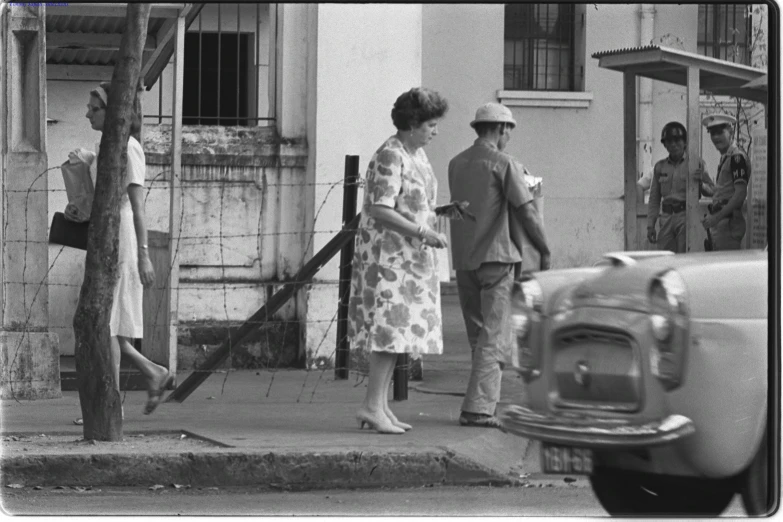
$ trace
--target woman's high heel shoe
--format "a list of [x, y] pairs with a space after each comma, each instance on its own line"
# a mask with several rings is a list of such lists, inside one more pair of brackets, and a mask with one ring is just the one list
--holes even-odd
[[412, 425], [399, 421], [394, 414], [390, 412], [386, 412], [386, 415], [389, 419], [393, 425], [403, 429], [403, 430], [408, 431], [412, 429]]
[[394, 421], [393, 419], [392, 423], [396, 426], [403, 429], [404, 431], [408, 431], [412, 429], [412, 425], [402, 422], [398, 420]]
[[373, 417], [365, 412], [358, 412], [356, 415], [356, 419], [360, 429], [363, 429], [366, 423], [371, 428], [382, 434], [404, 434], [405, 430], [391, 423], [389, 419], [384, 416], [382, 420], [375, 417]]

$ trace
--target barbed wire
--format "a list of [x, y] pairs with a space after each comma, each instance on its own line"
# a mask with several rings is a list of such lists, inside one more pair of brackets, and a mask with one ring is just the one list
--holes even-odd
[[[345, 232], [345, 228], [316, 231], [315, 226], [337, 188], [348, 186], [364, 187], [364, 180], [348, 183], [341, 179], [333, 182], [297, 183], [275, 182], [273, 177], [264, 177], [261, 185], [256, 180], [228, 179], [194, 180], [180, 172], [178, 184], [180, 206], [177, 231], [169, 236], [169, 245], [176, 244], [174, 253], [170, 253], [171, 261], [164, 270], [165, 285], [155, 285], [156, 292], [154, 321], [144, 323], [145, 329], [179, 327], [184, 332], [202, 329], [224, 329], [229, 348], [228, 361], [229, 369], [181, 370], [225, 374], [221, 388], [221, 395], [225, 390], [229, 376], [234, 370], [231, 366], [238, 355], [232, 337], [238, 327], [248, 324], [261, 333], [265, 342], [255, 360], [256, 369], [263, 368], [273, 374], [265, 395], [270, 397], [276, 374], [287, 355], [281, 350], [276, 352], [272, 347], [280, 343], [285, 346], [293, 329], [299, 329], [305, 320], [301, 315], [301, 304], [295, 296], [281, 309], [259, 321], [237, 320], [235, 307], [229, 310], [228, 292], [244, 289], [256, 290], [269, 300], [276, 289], [292, 284], [303, 287], [339, 285], [340, 279], [296, 281], [272, 279], [265, 280], [237, 281], [226, 275], [231, 270], [253, 268], [226, 264], [225, 250], [227, 241], [257, 237], [255, 259], [262, 250], [263, 237], [299, 237], [303, 239], [300, 255], [289, 264], [295, 268], [303, 266], [310, 255], [315, 237]], [[311, 225], [302, 227], [299, 218], [292, 223], [299, 223], [299, 230], [263, 231], [265, 204], [259, 204], [256, 232], [230, 233], [225, 230], [226, 192], [230, 187], [255, 184], [260, 192], [273, 194], [280, 199], [279, 188], [294, 187], [303, 191], [309, 187], [328, 187], [312, 217], [307, 216], [304, 208], [297, 209]], [[8, 188], [4, 190], [4, 201], [17, 194], [25, 194], [24, 209], [25, 239], [8, 239], [9, 219], [5, 222], [4, 244], [25, 243], [22, 281], [7, 280], [3, 283], [21, 285], [24, 302], [28, 308], [23, 331], [27, 333], [34, 311], [33, 306], [43, 288], [54, 287], [80, 289], [83, 283], [72, 279], [62, 281], [52, 275], [66, 247], [61, 245], [41, 281], [28, 281], [27, 268], [28, 246], [44, 244], [54, 245], [47, 240], [29, 237], [29, 219], [34, 210], [29, 199], [36, 193], [68, 193], [64, 188], [38, 188], [36, 184], [51, 171], [60, 169], [59, 164], [39, 173], [26, 189]], [[212, 282], [196, 279], [192, 281], [171, 281], [171, 273], [182, 248], [197, 243], [219, 246], [221, 277]], [[195, 319], [187, 321], [175, 316], [159, 321], [160, 310], [166, 305], [164, 295], [168, 292], [176, 292], [176, 300], [182, 299], [183, 291], [219, 291], [222, 295], [223, 318]], [[220, 189], [220, 206], [216, 234], [208, 232], [200, 235], [182, 234], [186, 224], [186, 209], [191, 212], [185, 191], [199, 188]], [[332, 369], [327, 364], [318, 369], [321, 360], [334, 358], [340, 339], [329, 353], [322, 353], [324, 345], [330, 343], [338, 317], [336, 311], [329, 319], [306, 318], [306, 325], [319, 325], [323, 333], [315, 348], [307, 354], [296, 355], [295, 360], [304, 361], [307, 373], [320, 371], [310, 396], [312, 402], [326, 371]], [[148, 202], [153, 191], [171, 190], [173, 169], [162, 169], [145, 182], [144, 203]], [[23, 335], [14, 351], [11, 368], [17, 363], [24, 340]], [[72, 328], [74, 323], [58, 324], [49, 320], [46, 327], [50, 329]], [[302, 400], [309, 380], [306, 376], [296, 402]], [[350, 369], [361, 381], [367, 373], [360, 369]], [[280, 204], [276, 212], [282, 213], [293, 210]], [[34, 288], [35, 293], [29, 306], [26, 295]], [[278, 218], [277, 226], [290, 226]], [[246, 344], [259, 344], [256, 337]], [[277, 257], [281, 245], [275, 247]], [[12, 381], [12, 396], [16, 397]]]
[[[210, 181], [181, 179], [181, 184], [187, 184], [187, 188], [215, 188], [216, 185], [256, 185], [256, 180], [220, 180]], [[330, 182], [310, 183], [301, 182], [303, 183], [266, 183], [267, 187], [275, 188], [280, 187], [293, 187], [298, 188], [324, 186], [322, 187], [328, 187], [334, 184]], [[68, 189], [62, 188], [52, 188], [48, 189], [6, 189], [6, 193], [66, 193]], [[145, 185], [153, 183], [159, 183], [166, 186], [170, 183], [168, 179], [156, 180], [163, 173], [159, 173], [155, 178], [149, 179], [145, 179]], [[153, 190], [168, 190], [168, 186], [157, 187], [153, 185], [147, 185], [147, 193]], [[340, 185], [364, 187], [364, 180], [354, 183], [346, 183], [340, 182]], [[60, 169], [59, 165], [46, 170], [51, 170]]]

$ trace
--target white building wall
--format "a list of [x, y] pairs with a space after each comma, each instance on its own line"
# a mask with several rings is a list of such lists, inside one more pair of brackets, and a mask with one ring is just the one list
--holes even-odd
[[[544, 220], [555, 268], [591, 264], [605, 252], [624, 249], [623, 220], [623, 74], [599, 67], [592, 54], [601, 51], [637, 46], [651, 42], [640, 42], [640, 4], [586, 4], [585, 53], [585, 94], [591, 98], [586, 108], [511, 106], [518, 125], [506, 150], [525, 164], [533, 174], [543, 178]], [[450, 158], [471, 144], [475, 137], [468, 124], [480, 103], [498, 100], [498, 92], [503, 90], [503, 53], [504, 5], [462, 5], [425, 5], [423, 9], [423, 85], [437, 89], [449, 99], [451, 110], [441, 125], [441, 133], [426, 150], [439, 178], [439, 200], [448, 200], [447, 164]], [[655, 4], [654, 43], [696, 52], [698, 5]], [[665, 156], [666, 152], [657, 138], [663, 125], [670, 120], [685, 121], [685, 88], [653, 81], [653, 162]], [[713, 177], [718, 159], [709, 140], [704, 137], [703, 155]]]
[[[543, 177], [544, 221], [555, 267], [577, 266], [592, 262], [604, 252], [623, 248], [622, 76], [616, 72], [600, 70], [590, 54], [601, 50], [638, 45], [638, 18], [635, 5], [598, 5], [588, 4], [586, 21], [586, 53], [585, 90], [593, 96], [587, 108], [511, 107], [518, 125], [506, 150], [525, 164], [533, 174]], [[502, 5], [433, 6], [425, 6], [424, 77], [429, 87], [441, 88], [453, 107], [443, 124], [441, 134], [428, 152], [438, 175], [442, 197], [447, 186], [446, 166], [451, 157], [471, 144], [476, 137], [468, 125], [480, 103], [498, 100], [497, 93], [503, 90], [503, 63], [504, 9]]]
[[[363, 178], [371, 156], [384, 140], [396, 132], [391, 120], [391, 108], [399, 95], [422, 82], [422, 6], [418, 4], [319, 4], [311, 10], [311, 22], [317, 29], [317, 57], [311, 57], [308, 66], [316, 68], [310, 93], [317, 107], [309, 109], [315, 120], [308, 122], [310, 165], [307, 178], [318, 185], [313, 186], [313, 219], [315, 234], [312, 246], [314, 253], [319, 251], [341, 227], [345, 155], [360, 155], [360, 173]], [[333, 321], [337, 308], [337, 282], [339, 275], [339, 254], [318, 273], [308, 301], [307, 334], [308, 359], [320, 357], [332, 358], [335, 347], [336, 329]], [[359, 211], [364, 193], [359, 190]]]

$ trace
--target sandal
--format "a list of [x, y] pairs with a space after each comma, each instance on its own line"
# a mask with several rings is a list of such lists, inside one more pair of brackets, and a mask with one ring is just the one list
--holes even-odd
[[148, 400], [145, 406], [143, 413], [147, 415], [153, 413], [160, 403], [163, 394], [167, 386], [174, 380], [174, 376], [168, 371], [157, 387], [148, 391]]

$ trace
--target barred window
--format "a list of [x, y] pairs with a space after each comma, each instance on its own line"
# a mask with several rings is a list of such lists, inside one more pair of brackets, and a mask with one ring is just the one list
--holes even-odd
[[183, 92], [183, 125], [250, 125], [250, 97], [252, 77], [252, 35], [246, 33], [189, 32], [185, 35], [183, 79], [186, 87]]
[[746, 4], [700, 4], [698, 12], [698, 52], [706, 56], [746, 65], [751, 65], [750, 46], [752, 31], [750, 5]]
[[584, 16], [577, 16], [577, 4], [550, 4], [516, 3], [505, 5], [504, 56], [504, 89], [512, 90], [581, 91], [584, 68], [576, 54], [578, 37], [583, 30]]

